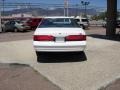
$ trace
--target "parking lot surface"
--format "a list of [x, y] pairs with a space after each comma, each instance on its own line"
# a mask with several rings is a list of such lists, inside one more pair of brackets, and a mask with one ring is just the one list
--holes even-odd
[[32, 39], [32, 34], [33, 36], [34, 31], [31, 30], [27, 32], [10, 32], [0, 33], [0, 42], [14, 41], [21, 40], [27, 40]]
[[[58, 86], [62, 89], [65, 90], [96, 90], [107, 85], [117, 79], [120, 78], [120, 54], [119, 56], [120, 50], [120, 43], [119, 41], [115, 41], [103, 39], [96, 37], [89, 36], [88, 39], [87, 48], [85, 52], [86, 53], [45, 53], [42, 55], [40, 57], [41, 62], [37, 63], [37, 58], [34, 50], [32, 44], [32, 40], [24, 40], [8, 42], [1, 42], [0, 45], [0, 63], [15, 63], [28, 64], [31, 66], [45, 77]], [[104, 30], [102, 30], [100, 29], [101, 34], [103, 34]], [[89, 30], [89, 35], [93, 34], [90, 31]], [[99, 33], [95, 32], [93, 33], [97, 34]]]
[[0, 90], [61, 90], [56, 86], [54, 85], [49, 81], [43, 77], [37, 72], [35, 71], [30, 67], [26, 65], [14, 64], [0, 64]]
[[[0, 42], [14, 41], [21, 40], [27, 40], [32, 39], [34, 31], [35, 30], [31, 30], [27, 32], [15, 32], [17, 33], [13, 32], [0, 33]], [[97, 35], [95, 34], [99, 35], [97, 34], [101, 35], [105, 35], [105, 28], [99, 27], [90, 27], [87, 31], [86, 29], [86, 33], [89, 35], [94, 35], [92, 34]]]

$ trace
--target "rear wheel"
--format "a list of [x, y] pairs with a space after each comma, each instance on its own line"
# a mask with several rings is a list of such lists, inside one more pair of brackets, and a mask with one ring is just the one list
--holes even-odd
[[80, 24], [80, 27], [83, 29], [85, 29], [85, 26], [82, 24]]
[[86, 26], [82, 25], [82, 28], [85, 29], [85, 27]]
[[6, 30], [2, 28], [2, 33], [5, 33], [6, 31]]
[[21, 31], [24, 33], [28, 31], [26, 30]]
[[16, 28], [15, 27], [14, 32], [18, 32], [18, 29]]

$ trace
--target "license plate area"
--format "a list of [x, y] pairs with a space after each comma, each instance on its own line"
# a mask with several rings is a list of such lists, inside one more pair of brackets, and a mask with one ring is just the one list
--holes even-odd
[[65, 40], [65, 38], [63, 37], [56, 37], [55, 40], [55, 42], [64, 42]]

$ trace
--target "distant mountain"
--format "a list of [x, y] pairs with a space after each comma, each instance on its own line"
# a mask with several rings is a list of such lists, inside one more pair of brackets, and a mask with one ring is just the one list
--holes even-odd
[[[25, 13], [35, 15], [44, 16], [48, 15], [49, 16], [63, 16], [64, 14], [64, 9], [62, 8], [50, 9], [36, 8], [27, 8], [25, 9], [17, 9], [9, 11], [5, 11], [4, 14], [5, 15], [10, 15], [14, 14]], [[73, 16], [76, 15], [80, 15], [80, 13], [84, 13], [86, 11], [83, 9], [69, 8], [69, 15]], [[98, 12], [94, 9], [88, 9], [86, 10], [87, 14], [92, 15], [98, 14], [96, 13]]]

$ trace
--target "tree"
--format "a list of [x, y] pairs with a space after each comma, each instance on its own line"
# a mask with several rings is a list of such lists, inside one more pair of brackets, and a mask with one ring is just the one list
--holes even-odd
[[103, 12], [98, 15], [98, 19], [100, 19], [105, 20], [106, 18], [107, 12]]

